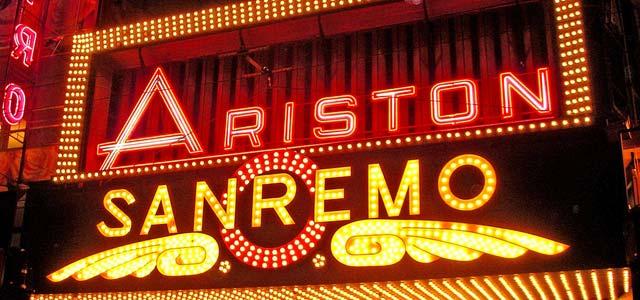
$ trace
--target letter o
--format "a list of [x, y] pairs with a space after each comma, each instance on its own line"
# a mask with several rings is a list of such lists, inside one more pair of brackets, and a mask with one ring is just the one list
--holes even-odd
[[[495, 170], [489, 161], [479, 155], [465, 154], [456, 157], [448, 162], [441, 171], [438, 180], [438, 190], [442, 198], [446, 204], [455, 209], [463, 211], [469, 211], [477, 209], [486, 204], [491, 198], [495, 192], [497, 181]], [[469, 199], [463, 199], [452, 193], [450, 186], [450, 180], [453, 173], [462, 166], [472, 166], [478, 168], [481, 172], [484, 178], [484, 185], [482, 191], [477, 195]]]
[[24, 92], [22, 88], [14, 83], [9, 83], [5, 88], [2, 106], [2, 112], [3, 118], [7, 124], [12, 125], [16, 125], [23, 119], [26, 102], [26, 97]]

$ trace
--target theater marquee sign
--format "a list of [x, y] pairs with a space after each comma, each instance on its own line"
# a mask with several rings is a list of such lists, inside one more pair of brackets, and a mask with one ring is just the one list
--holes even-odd
[[[424, 80], [399, 80], [391, 84], [363, 84], [369, 88], [331, 88], [297, 95], [289, 83], [282, 94], [269, 76], [268, 100], [241, 102], [234, 93], [225, 102], [208, 92], [194, 94], [181, 85], [217, 84], [206, 76], [189, 81], [187, 72], [168, 62], [133, 70], [118, 70], [104, 98], [90, 71], [91, 64], [118, 50], [163, 43], [297, 16], [363, 5], [362, 1], [283, 2], [251, 1], [86, 33], [74, 36], [74, 54], [70, 65], [56, 183], [61, 184], [47, 205], [59, 205], [56, 226], [56, 252], [38, 260], [47, 271], [40, 284], [47, 291], [112, 291], [313, 284], [524, 272], [544, 265], [555, 271], [579, 266], [581, 259], [599, 255], [573, 232], [585, 224], [570, 215], [558, 191], [579, 189], [557, 178], [576, 173], [576, 181], [588, 175], [583, 166], [553, 168], [567, 161], [565, 154], [581, 152], [590, 143], [582, 139], [559, 150], [556, 141], [579, 129], [560, 130], [592, 123], [591, 96], [580, 3], [558, 0], [553, 2], [554, 36], [557, 58], [519, 70], [502, 70], [490, 76], [446, 76]], [[288, 81], [308, 82], [312, 72], [298, 73], [294, 62]], [[231, 89], [254, 90], [254, 81], [238, 88], [232, 83]], [[228, 92], [225, 85], [216, 90]]]
[[[570, 246], [534, 235], [505, 228], [436, 220], [425, 220], [413, 217], [421, 214], [421, 203], [424, 196], [420, 189], [425, 178], [421, 176], [420, 159], [406, 161], [398, 186], [389, 187], [380, 163], [368, 164], [366, 174], [354, 174], [351, 165], [322, 169], [309, 158], [292, 151], [275, 151], [247, 160], [227, 181], [227, 189], [216, 196], [206, 181], [193, 182], [194, 191], [193, 210], [176, 215], [170, 192], [172, 185], [151, 186], [155, 191], [144, 220], [133, 220], [115, 204], [136, 205], [134, 193], [126, 189], [109, 190], [104, 197], [104, 208], [120, 226], [110, 226], [101, 221], [95, 229], [106, 238], [136, 235], [146, 238], [153, 227], [174, 235], [130, 244], [98, 253], [72, 263], [49, 275], [50, 281], [61, 281], [70, 277], [82, 281], [101, 275], [107, 279], [115, 280], [126, 276], [145, 277], [156, 269], [165, 276], [185, 276], [201, 274], [213, 268], [219, 257], [220, 245], [212, 236], [202, 233], [205, 209], [213, 211], [220, 226], [220, 242], [237, 262], [256, 268], [269, 269], [287, 268], [314, 254], [319, 244], [330, 244], [331, 255], [339, 262], [349, 267], [372, 267], [393, 265], [401, 261], [406, 254], [416, 262], [427, 263], [442, 259], [466, 262], [475, 260], [485, 254], [513, 260], [530, 251], [545, 255], [555, 255], [563, 252]], [[491, 162], [478, 155], [464, 154], [452, 158], [440, 170], [436, 181], [425, 186], [438, 189], [439, 199], [452, 209], [467, 212], [479, 209], [489, 202], [498, 188], [499, 176]], [[255, 243], [245, 235], [236, 221], [238, 211], [250, 214], [251, 228], [262, 227], [264, 212], [275, 213], [277, 226], [287, 227], [303, 224], [302, 229], [294, 238], [275, 247], [264, 247]], [[474, 168], [481, 174], [483, 184], [478, 194], [462, 198], [452, 191], [452, 176], [466, 166]], [[306, 220], [294, 219], [288, 205], [302, 198], [311, 198], [313, 212]], [[356, 199], [365, 199], [368, 217], [364, 219], [354, 218], [348, 204]], [[345, 199], [345, 188], [327, 188], [327, 183], [343, 178], [346, 185], [361, 186], [349, 199]], [[193, 216], [193, 227], [178, 229], [175, 219], [184, 216]], [[250, 193], [248, 206], [237, 209], [238, 193]], [[331, 236], [326, 231], [326, 224], [342, 224]], [[345, 209], [330, 211], [328, 202], [340, 202]], [[348, 180], [352, 177], [367, 177], [367, 185], [361, 185], [359, 180]], [[277, 193], [274, 186], [282, 186]], [[397, 190], [395, 196], [389, 190]]]
[[[221, 90], [229, 100], [217, 103], [216, 112], [203, 121], [193, 95], [185, 92], [186, 87], [176, 86], [172, 82], [185, 82], [184, 71], [168, 73], [160, 66], [147, 66], [135, 76], [132, 86], [117, 88], [127, 91], [103, 96], [120, 99], [119, 108], [100, 106], [119, 117], [100, 117], [97, 104], [104, 102], [102, 98], [87, 106], [92, 61], [135, 47], [154, 45], [178, 48], [174, 52], [188, 51], [171, 42], [198, 38], [203, 35], [310, 14], [357, 7], [378, 1], [332, 1], [296, 3], [251, 1], [76, 35], [69, 71], [59, 159], [56, 182], [73, 182], [216, 166], [236, 164], [262, 151], [287, 149], [314, 155], [397, 147], [409, 144], [428, 144], [560, 129], [591, 124], [593, 111], [580, 1], [553, 1], [553, 19], [547, 32], [555, 37], [543, 37], [537, 42], [558, 41], [537, 55], [536, 60], [544, 62], [511, 70], [481, 70], [480, 78], [473, 78], [475, 71], [459, 75], [445, 67], [445, 76], [423, 72], [420, 79], [409, 85], [409, 71], [400, 70], [394, 83], [362, 82], [348, 89], [342, 79], [329, 91], [295, 94], [297, 90], [310, 87], [288, 87], [285, 93], [274, 93], [261, 105], [243, 104], [242, 96], [250, 86], [224, 85], [241, 91]], [[151, 106], [166, 111], [156, 115], [164, 122], [153, 130], [139, 124]], [[367, 70], [354, 62], [351, 78], [362, 79]], [[162, 158], [149, 155], [140, 159], [135, 152], [157, 151]], [[301, 76], [293, 80], [309, 81], [314, 78]], [[454, 48], [455, 40], [441, 45]], [[411, 117], [406, 112], [408, 106], [416, 115]], [[287, 69], [303, 68], [293, 63]], [[92, 95], [96, 97], [98, 86], [94, 86]], [[185, 97], [175, 94], [178, 87]], [[222, 78], [219, 85], [230, 80]]]

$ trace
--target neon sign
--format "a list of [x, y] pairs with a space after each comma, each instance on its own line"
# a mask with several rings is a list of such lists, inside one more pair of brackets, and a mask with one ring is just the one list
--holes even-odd
[[7, 124], [16, 125], [23, 119], [26, 102], [26, 98], [24, 90], [16, 84], [10, 83], [5, 87], [4, 96], [2, 107], [2, 114], [3, 118]]
[[33, 62], [36, 42], [37, 40], [37, 35], [36, 31], [29, 27], [23, 24], [18, 24], [15, 29], [13, 41], [14, 41], [15, 47], [11, 54], [14, 59], [20, 59], [22, 56], [22, 62], [26, 67], [30, 67]]
[[549, 79], [549, 73], [547, 68], [542, 68], [537, 71], [538, 79], [538, 95], [536, 95], [510, 72], [501, 74], [500, 76], [501, 82], [501, 86], [502, 114], [504, 118], [509, 118], [513, 117], [513, 103], [512, 92], [515, 92], [519, 95], [532, 107], [541, 113], [551, 113]]
[[[114, 137], [105, 137], [89, 144], [91, 149], [81, 149], [83, 133], [86, 129], [84, 119], [90, 65], [95, 54], [150, 44], [156, 44], [175, 39], [239, 28], [252, 24], [261, 24], [295, 16], [300, 16], [347, 7], [357, 7], [369, 1], [339, 2], [331, 1], [325, 5], [314, 5], [288, 10], [284, 4], [281, 13], [270, 15], [269, 9], [250, 2], [214, 7], [208, 10], [166, 17], [74, 36], [74, 54], [69, 65], [65, 120], [61, 130], [60, 151], [56, 182], [82, 181], [188, 169], [206, 168], [239, 163], [259, 151], [285, 149], [294, 149], [312, 155], [340, 152], [364, 151], [415, 144], [425, 144], [591, 125], [593, 111], [580, 1], [569, 5], [563, 1], [553, 2], [553, 28], [557, 28], [558, 61], [529, 69], [523, 74], [509, 70], [489, 76], [489, 82], [471, 78], [444, 78], [427, 86], [402, 84], [376, 87], [366, 95], [343, 93], [318, 95], [316, 99], [276, 99], [285, 102], [276, 106], [240, 105], [228, 108], [225, 116], [217, 117], [214, 124], [201, 124], [188, 112], [177, 118], [195, 130], [189, 135], [181, 128], [179, 134], [151, 136], [152, 141], [134, 139], [124, 147], [95, 151], [96, 145], [115, 145]], [[134, 149], [143, 150], [152, 148], [156, 151], [177, 150], [178, 155], [157, 155], [162, 158], [128, 160]], [[425, 113], [412, 121], [411, 130], [404, 127], [408, 121], [402, 112], [409, 106]], [[372, 107], [386, 107], [386, 119], [376, 117], [375, 124], [370, 124], [371, 115], [364, 115]], [[192, 99], [182, 96], [175, 99], [180, 108], [191, 104]], [[203, 133], [197, 130], [210, 125], [224, 133]], [[243, 11], [250, 8], [266, 15], [249, 17]], [[371, 126], [378, 128], [381, 123], [386, 123], [386, 131], [371, 133]], [[275, 130], [281, 135], [265, 137]], [[189, 137], [189, 141], [182, 142], [179, 135]], [[300, 124], [307, 124], [305, 131], [301, 133]], [[127, 128], [117, 126], [122, 133]], [[416, 104], [428, 101], [427, 106]]]
[[[202, 288], [202, 278], [216, 287], [267, 286], [353, 282], [361, 277], [371, 281], [442, 275], [452, 269], [453, 276], [462, 269], [469, 274], [524, 274], [527, 263], [559, 266], [588, 251], [568, 236], [566, 228], [535, 216], [539, 211], [518, 212], [515, 208], [532, 199], [558, 207], [550, 193], [537, 200], [541, 172], [529, 178], [506, 166], [524, 162], [508, 155], [479, 149], [497, 141], [491, 139], [460, 143], [456, 141], [590, 125], [592, 114], [580, 3], [552, 2], [558, 45], [558, 59], [541, 65], [529, 65], [526, 71], [501, 70], [480, 78], [438, 76], [429, 79], [376, 83], [363, 91], [359, 81], [349, 88], [313, 89], [310, 97], [295, 91], [289, 94], [274, 92], [268, 104], [240, 93], [228, 98], [214, 98], [215, 111], [191, 96], [190, 87], [181, 86], [182, 75], [168, 63], [135, 72], [141, 88], [156, 79], [171, 90], [156, 91], [145, 100], [151, 108], [134, 117], [134, 112], [147, 93], [127, 89], [130, 100], [120, 101], [118, 121], [108, 124], [109, 134], [96, 133], [91, 114], [87, 114], [91, 64], [96, 54], [177, 39], [190, 39], [190, 34], [207, 33], [260, 22], [240, 13], [240, 9], [262, 11], [254, 2], [237, 3], [206, 12], [163, 18], [81, 34], [74, 37], [74, 54], [70, 64], [57, 174], [54, 180], [63, 183], [81, 181], [94, 188], [80, 192], [99, 205], [91, 216], [82, 218], [76, 232], [89, 237], [77, 243], [88, 247], [61, 247], [59, 254], [64, 260], [48, 259], [48, 286], [58, 293], [69, 287], [93, 292], [105, 283], [119, 291], [129, 288], [132, 281], [142, 288], [183, 289]], [[484, 293], [508, 297], [514, 293], [494, 286], [516, 287], [521, 281], [479, 278], [463, 283]], [[171, 115], [165, 133], [145, 125], [144, 113]], [[447, 291], [464, 289], [462, 282], [446, 282], [426, 287], [438, 297], [454, 297]], [[464, 186], [466, 193], [460, 191], [460, 174], [474, 173], [480, 184]], [[526, 289], [539, 290], [535, 276]], [[407, 110], [420, 111], [409, 121]], [[375, 298], [385, 292], [373, 291], [370, 295]], [[295, 8], [281, 16], [296, 15]], [[118, 141], [127, 129], [132, 133]], [[132, 181], [127, 176], [146, 176]], [[227, 92], [227, 86], [219, 86], [218, 91]], [[310, 205], [300, 210], [300, 202]], [[373, 106], [376, 115], [367, 113]], [[515, 222], [524, 215], [527, 221]]]
[[[18, 23], [15, 28], [12, 41], [13, 43], [13, 48], [10, 55], [15, 60], [21, 60], [22, 64], [25, 68], [30, 68], [34, 60], [38, 36], [36, 31], [26, 24]], [[6, 83], [2, 99], [2, 116], [5, 123], [9, 125], [18, 125], [23, 118], [27, 101], [27, 97], [23, 88], [16, 82]], [[33, 0], [27, 0], [26, 5], [34, 6]]]
[[[606, 137], [593, 134], [600, 129], [585, 129], [578, 135], [568, 132], [543, 137], [507, 139], [510, 145], [501, 148], [492, 138], [457, 144], [392, 148], [375, 151], [312, 156], [285, 150], [259, 153], [237, 163], [235, 167], [222, 167], [83, 183], [81, 190], [70, 184], [42, 192], [32, 203], [54, 208], [31, 222], [35, 227], [45, 221], [56, 235], [42, 232], [35, 249], [46, 249], [56, 243], [56, 251], [42, 254], [36, 276], [41, 293], [97, 293], [104, 286], [115, 298], [135, 287], [145, 291], [220, 289], [227, 291], [266, 286], [289, 288], [292, 300], [300, 295], [293, 288], [311, 284], [330, 288], [338, 283], [359, 287], [361, 282], [388, 282], [421, 279], [425, 284], [443, 278], [473, 278], [493, 297], [497, 296], [482, 278], [495, 274], [518, 274], [523, 281], [537, 270], [574, 270], [598, 259], [610, 243], [598, 243], [611, 235], [614, 225], [605, 229], [591, 225], [608, 217], [601, 213], [586, 218], [573, 212], [570, 203], [577, 203], [588, 210], [606, 211], [606, 203], [596, 204], [598, 186], [583, 185], [592, 179], [592, 165], [580, 163], [594, 154], [588, 145], [599, 145]], [[179, 253], [194, 260], [188, 262], [178, 257], [169, 264], [161, 263], [158, 256]], [[552, 293], [541, 273], [535, 277], [548, 297]], [[511, 297], [497, 275], [492, 281], [505, 297]], [[570, 140], [558, 155], [556, 142], [558, 135]], [[536, 295], [532, 279], [527, 279], [524, 286]], [[517, 281], [502, 275], [510, 287], [517, 289]], [[193, 272], [182, 276], [178, 270], [193, 265]], [[560, 180], [548, 180], [559, 173], [564, 174]], [[560, 278], [555, 278], [556, 288], [561, 288]], [[141, 235], [142, 228], [148, 225], [148, 233]], [[373, 192], [377, 192], [377, 203], [372, 201]], [[562, 271], [575, 278], [574, 271]], [[572, 285], [574, 296], [580, 290]]]
[[372, 100], [388, 100], [388, 130], [391, 132], [398, 130], [398, 113], [399, 99], [404, 96], [411, 97], [416, 95], [416, 90], [414, 86], [410, 86], [406, 87], [386, 90], [376, 91], [372, 93]]
[[[556, 255], [568, 249], [567, 245], [531, 234], [503, 228], [455, 222], [396, 218], [402, 215], [403, 207], [408, 207], [408, 216], [421, 214], [421, 186], [420, 160], [407, 160], [394, 198], [389, 192], [390, 188], [380, 165], [376, 163], [369, 164], [366, 175], [369, 183], [364, 192], [367, 196], [368, 219], [352, 220], [350, 209], [332, 210], [325, 205], [328, 201], [346, 201], [343, 188], [326, 188], [327, 180], [339, 178], [348, 179], [354, 175], [350, 166], [322, 169], [310, 158], [292, 151], [277, 151], [260, 155], [246, 161], [228, 180], [226, 192], [216, 195], [205, 181], [196, 182], [193, 230], [177, 228], [175, 215], [169, 191], [170, 185], [158, 185], [141, 226], [140, 236], [147, 236], [151, 228], [156, 226], [173, 235], [111, 249], [79, 260], [49, 275], [49, 280], [56, 282], [72, 277], [81, 281], [90, 279], [99, 275], [107, 279], [118, 279], [128, 275], [144, 278], [156, 268], [164, 276], [185, 276], [201, 274], [213, 268], [219, 255], [218, 240], [203, 232], [203, 219], [205, 207], [211, 210], [219, 221], [221, 242], [227, 250], [238, 262], [258, 269], [281, 269], [300, 262], [313, 253], [327, 234], [327, 226], [335, 222], [346, 223], [334, 232], [330, 240], [333, 258], [344, 265], [352, 267], [374, 267], [397, 264], [407, 253], [415, 262], [428, 263], [441, 259], [463, 262], [475, 261], [484, 254], [513, 260], [530, 251], [545, 255]], [[479, 155], [464, 154], [452, 158], [440, 171], [437, 181], [441, 200], [454, 209], [464, 211], [477, 210], [489, 202], [498, 186], [498, 174], [490, 161]], [[237, 225], [237, 197], [244, 192], [251, 192], [250, 227], [262, 227], [262, 211], [273, 211], [280, 225], [285, 227], [297, 224], [288, 207], [296, 198], [298, 186], [294, 177], [301, 182], [309, 196], [314, 199], [313, 214], [295, 238], [276, 247], [263, 247], [251, 241]], [[114, 189], [104, 195], [104, 208], [121, 226], [107, 226], [103, 220], [96, 225], [97, 231], [106, 238], [122, 237], [129, 234], [134, 225], [130, 217], [114, 204], [114, 199], [125, 205], [135, 205], [136, 199], [127, 189]], [[482, 173], [484, 184], [479, 193], [471, 197], [459, 197], [450, 187], [453, 174], [460, 171], [463, 166], [472, 166]], [[279, 186], [285, 187], [279, 195], [263, 196], [266, 186]], [[381, 209], [388, 218], [379, 218]], [[252, 184], [253, 190], [245, 189]], [[161, 206], [163, 213], [157, 214]]]
[[[255, 106], [228, 109], [225, 124], [212, 124], [216, 126], [224, 126], [223, 152], [218, 152], [214, 149], [204, 149], [198, 139], [198, 133], [193, 130], [188, 117], [184, 112], [164, 71], [158, 66], [115, 140], [97, 145], [99, 157], [106, 155], [99, 170], [106, 171], [130, 167], [130, 165], [118, 163], [118, 157], [125, 152], [167, 148], [182, 145], [186, 147], [189, 153], [183, 160], [198, 157], [213, 157], [230, 153], [247, 152], [285, 147], [299, 147], [300, 143], [295, 143], [294, 138], [303, 134], [294, 130], [293, 122], [295, 118], [294, 102], [285, 102], [282, 140], [265, 146], [263, 135], [273, 129], [277, 120], [269, 119], [263, 107]], [[388, 133], [398, 132], [399, 126], [399, 111], [400, 101], [422, 101], [414, 85], [384, 90], [373, 91], [370, 99], [359, 99], [352, 95], [343, 95], [319, 98], [314, 105], [314, 119], [306, 122], [314, 124], [312, 131], [315, 139], [305, 141], [306, 145], [348, 140], [363, 135], [364, 128], [358, 127], [359, 119], [357, 108], [364, 101], [378, 102], [385, 99], [388, 104]], [[460, 127], [461, 125], [472, 124], [478, 117], [483, 107], [478, 96], [479, 88], [473, 80], [466, 79], [437, 83], [430, 88], [429, 99], [431, 113], [431, 121], [435, 126], [434, 130], [419, 124], [417, 134], [431, 133], [440, 128]], [[540, 68], [538, 72], [538, 94], [532, 92], [518, 76], [509, 73], [501, 74], [499, 83], [502, 94], [503, 109], [498, 118], [509, 119], [513, 117], [513, 105], [523, 103], [529, 107], [529, 114], [534, 118], [548, 118], [554, 106], [550, 90], [550, 81], [547, 68]], [[132, 132], [137, 128], [145, 111], [156, 94], [160, 95], [166, 108], [177, 126], [179, 133], [143, 137], [131, 139]], [[457, 101], [463, 108], [458, 112], [444, 112], [443, 102], [456, 102], [456, 98], [446, 98], [447, 94], [455, 94], [462, 91], [463, 99]], [[242, 142], [245, 147], [236, 147], [237, 142]], [[212, 141], [215, 149], [217, 141]]]

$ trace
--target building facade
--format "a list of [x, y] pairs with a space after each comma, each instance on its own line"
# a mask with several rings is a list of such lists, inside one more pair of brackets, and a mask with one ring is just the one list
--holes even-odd
[[633, 83], [634, 63], [625, 33], [622, 45], [606, 44], [615, 33], [603, 27], [635, 18], [611, 3], [578, 0], [504, 1], [253, 0], [228, 2], [26, 1], [15, 3], [15, 22], [7, 59], [2, 131], [18, 150], [3, 152], [11, 191], [5, 203], [14, 207], [7, 235], [6, 292], [38, 299], [609, 299], [630, 296], [636, 252], [628, 228], [623, 163], [617, 131], [636, 124], [633, 96], [622, 102], [616, 95], [633, 95], [633, 89], [616, 89]]

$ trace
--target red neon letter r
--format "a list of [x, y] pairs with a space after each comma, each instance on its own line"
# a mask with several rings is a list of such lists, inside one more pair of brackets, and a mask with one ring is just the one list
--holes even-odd
[[14, 59], [20, 59], [21, 56], [23, 56], [23, 64], [29, 68], [33, 61], [34, 51], [36, 43], [37, 38], [37, 34], [34, 30], [27, 26], [23, 24], [18, 24], [15, 29], [13, 38], [15, 45], [15, 47], [11, 54]]
[[[225, 134], [224, 149], [229, 150], [233, 148], [233, 144], [234, 138], [244, 136], [248, 137], [253, 148], [262, 146], [262, 142], [258, 134], [264, 129], [264, 110], [259, 107], [250, 107], [248, 108], [235, 109], [227, 111]], [[236, 127], [236, 120], [243, 118], [254, 118], [254, 124], [240, 127]]]

